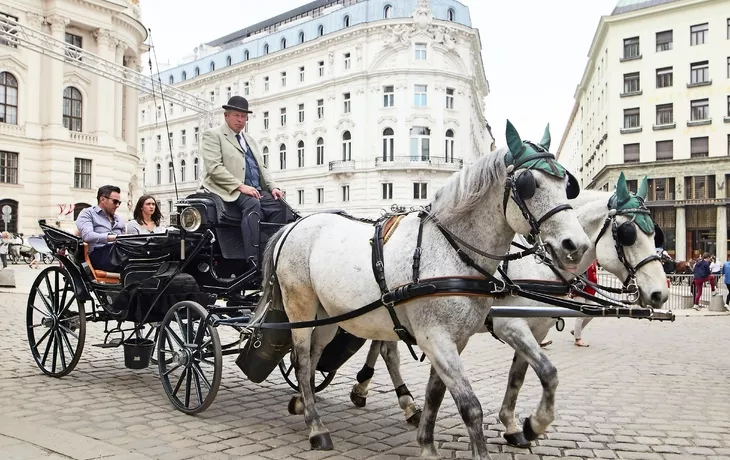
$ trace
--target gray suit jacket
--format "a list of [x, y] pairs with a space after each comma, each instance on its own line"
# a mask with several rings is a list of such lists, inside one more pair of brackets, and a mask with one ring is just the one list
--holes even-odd
[[[244, 184], [246, 163], [243, 150], [235, 137], [235, 133], [224, 122], [221, 126], [206, 130], [203, 134], [201, 148], [205, 169], [205, 173], [202, 184], [206, 189], [220, 196], [225, 201], [235, 201], [241, 193], [237, 188]], [[250, 148], [258, 165], [260, 173], [260, 181], [262, 189], [269, 192], [278, 187], [265, 167], [256, 142], [248, 135], [243, 132], [243, 137]]]

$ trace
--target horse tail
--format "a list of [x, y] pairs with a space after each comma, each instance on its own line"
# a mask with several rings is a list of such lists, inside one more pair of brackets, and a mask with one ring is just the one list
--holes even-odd
[[264, 250], [262, 257], [262, 279], [263, 287], [261, 296], [253, 316], [251, 323], [255, 323], [266, 312], [269, 307], [275, 309], [283, 310], [281, 290], [278, 280], [275, 274], [277, 255], [275, 250], [280, 240], [286, 233], [290, 226], [285, 226], [276, 232], [269, 240]]

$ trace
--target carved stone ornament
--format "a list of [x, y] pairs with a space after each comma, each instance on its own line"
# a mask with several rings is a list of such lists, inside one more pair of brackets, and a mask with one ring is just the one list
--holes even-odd
[[717, 180], [717, 189], [720, 190], [724, 190], [725, 185], [725, 181], [723, 180]]
[[31, 28], [38, 30], [40, 30], [44, 21], [43, 16], [32, 12], [27, 12], [26, 17], [27, 21]]
[[412, 17], [413, 17], [415, 26], [419, 29], [423, 31], [429, 28], [433, 22], [433, 16], [430, 9], [428, 4], [428, 0], [419, 0], [417, 7], [414, 11]]
[[53, 32], [54, 31], [65, 30], [66, 26], [70, 23], [70, 19], [57, 14], [53, 14], [46, 17], [46, 23], [49, 24]]
[[108, 45], [112, 40], [114, 38], [110, 30], [101, 28], [93, 30], [92, 35], [100, 45]]

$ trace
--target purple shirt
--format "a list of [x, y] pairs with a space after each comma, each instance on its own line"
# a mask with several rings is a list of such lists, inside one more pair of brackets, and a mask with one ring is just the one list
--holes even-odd
[[107, 244], [107, 236], [111, 233], [121, 235], [125, 233], [125, 220], [115, 213], [114, 218], [114, 223], [112, 223], [105, 211], [96, 206], [83, 209], [80, 213], [76, 221], [77, 228], [79, 229], [82, 240], [89, 245], [89, 252], [93, 251], [94, 248]]

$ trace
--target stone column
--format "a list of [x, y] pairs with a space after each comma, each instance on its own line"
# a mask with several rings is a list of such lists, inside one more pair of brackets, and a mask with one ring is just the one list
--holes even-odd
[[[64, 62], [60, 60], [48, 58], [50, 72], [47, 79], [44, 79], [48, 88], [46, 107], [47, 113], [47, 122], [54, 127], [62, 126], [63, 108], [63, 92], [64, 88], [63, 84]], [[60, 41], [65, 41], [65, 31], [70, 19], [54, 14], [45, 19], [50, 26], [53, 38]]]
[[[122, 130], [124, 108], [124, 88], [122, 84], [114, 84], [115, 88], [114, 92], [109, 94], [114, 94], [114, 100], [113, 109], [106, 109], [110, 117], [112, 117], [111, 111], [113, 112], [114, 126], [113, 134], [118, 139], [122, 139], [123, 135]], [[115, 41], [116, 48], [114, 62], [118, 65], [123, 65], [123, 59], [126, 46], [124, 42], [119, 40]]]
[[[114, 128], [112, 124], [114, 121], [114, 116], [110, 108], [108, 95], [114, 93], [114, 84], [111, 80], [98, 75], [95, 79], [95, 94], [96, 104], [95, 111], [96, 133], [102, 136], [114, 136]], [[108, 61], [114, 61], [116, 57], [116, 41], [110, 30], [100, 28], [95, 30], [93, 33], [97, 43], [97, 48], [96, 52], [99, 57]]]
[[[127, 87], [124, 95], [125, 99], [124, 119], [125, 133], [125, 140], [128, 146], [133, 148], [135, 152], [137, 149], [138, 127], [138, 113], [139, 97], [138, 90], [131, 87]], [[138, 62], [136, 57], [128, 57], [126, 62], [129, 69], [135, 71], [139, 71]]]
[[728, 238], [727, 225], [727, 207], [723, 204], [718, 206], [717, 207], [717, 212], [716, 235], [717, 240], [716, 243], [716, 256], [718, 261], [725, 261], [727, 258], [727, 242]]
[[675, 242], [676, 249], [675, 260], [681, 261], [686, 260], [686, 228], [685, 207], [681, 206], [676, 208], [676, 223], [675, 227], [676, 243]]
[[[40, 139], [42, 135], [41, 130], [44, 120], [41, 120], [41, 113], [45, 111], [45, 105], [42, 112], [40, 105], [44, 99], [42, 93], [35, 97], [31, 98], [32, 104], [27, 104], [24, 116], [22, 117], [25, 122], [27, 138]], [[28, 88], [42, 88], [41, 79], [43, 73], [41, 53], [29, 52], [24, 55], [27, 64], [28, 70], [26, 74]], [[43, 26], [44, 18], [40, 14], [30, 13], [26, 13], [27, 25], [32, 29], [43, 32]]]

